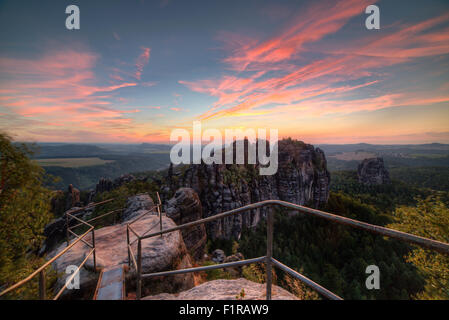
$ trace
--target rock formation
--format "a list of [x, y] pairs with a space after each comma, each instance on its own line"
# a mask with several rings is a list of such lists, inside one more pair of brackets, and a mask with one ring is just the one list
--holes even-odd
[[66, 205], [66, 210], [67, 210], [76, 206], [80, 206], [82, 205], [80, 202], [80, 191], [74, 187], [73, 186], [71, 183], [68, 188], [68, 195]]
[[104, 192], [108, 192], [121, 186], [129, 182], [136, 180], [135, 176], [134, 176], [130, 174], [125, 174], [113, 180], [106, 178], [101, 178], [98, 182], [96, 186], [95, 190], [94, 190], [90, 192], [88, 201], [91, 202], [94, 198], [96, 194], [99, 194]]
[[[192, 188], [182, 188], [177, 190], [175, 194], [167, 203], [165, 209], [167, 216], [173, 220], [178, 225], [202, 219], [202, 208], [201, 203], [197, 194]], [[194, 227], [182, 229], [182, 233], [184, 241], [188, 250], [193, 257], [198, 260], [202, 258], [204, 254], [204, 251], [207, 240], [205, 224], [194, 226]]]
[[[164, 293], [145, 297], [143, 300], [236, 300], [238, 295], [244, 300], [266, 300], [266, 285], [250, 281], [241, 277], [240, 279], [226, 280], [221, 279], [207, 282], [197, 286], [189, 290], [181, 292], [178, 294], [172, 294]], [[298, 300], [298, 298], [286, 290], [275, 285], [272, 285], [272, 300]], [[239, 295], [244, 292], [244, 296]]]
[[[192, 264], [180, 232], [176, 231], [165, 235], [146, 239], [142, 241], [142, 272], [146, 273], [192, 267]], [[128, 263], [128, 256], [126, 236], [126, 222], [95, 230], [96, 258], [97, 268], [108, 268]], [[144, 281], [142, 289], [144, 294], [164, 292], [176, 292], [190, 288], [194, 285], [193, 274], [183, 274], [168, 277], [156, 278]], [[72, 265], [78, 266], [85, 258], [91, 248], [82, 242], [78, 243], [52, 264], [53, 268], [59, 273], [64, 274], [67, 266]], [[80, 273], [80, 286], [82, 290], [67, 290], [64, 294], [92, 294], [96, 284], [98, 273], [93, 273], [93, 259], [91, 255]], [[151, 229], [159, 228], [159, 218], [155, 213], [146, 215], [132, 225], [133, 229], [139, 234], [143, 234]], [[152, 201], [150, 197], [148, 203], [143, 203], [143, 198], [140, 194], [137, 202], [135, 197], [127, 203], [141, 213], [146, 212], [145, 208], [151, 207]], [[164, 229], [175, 227], [175, 223], [169, 217], [163, 217], [162, 224]], [[47, 256], [50, 258], [55, 255], [66, 247], [65, 242]], [[66, 277], [62, 276], [58, 278], [57, 288], [62, 287]], [[131, 271], [129, 279], [130, 285], [133, 286], [135, 277]], [[134, 254], [137, 255], [137, 241], [132, 245]], [[132, 212], [125, 218], [128, 219], [136, 217]], [[91, 239], [88, 235], [85, 240], [91, 243]], [[131, 242], [136, 238], [131, 233]], [[140, 205], [136, 205], [139, 201]]]
[[[224, 268], [224, 272], [225, 271], [231, 274], [232, 277], [241, 277], [242, 275], [242, 267], [240, 266], [236, 266], [238, 267], [232, 267]], [[236, 253], [226, 257], [223, 262], [226, 263], [239, 261], [244, 260], [244, 257], [242, 253], [238, 252]]]
[[144, 193], [138, 195], [132, 196], [128, 198], [125, 209], [123, 213], [122, 217], [124, 221], [130, 221], [151, 209], [156, 214], [157, 209], [153, 206], [155, 205], [151, 197], [148, 194]]
[[217, 263], [223, 263], [226, 258], [226, 256], [223, 250], [219, 249], [215, 249], [212, 253], [212, 261], [216, 262]]
[[[279, 199], [298, 204], [316, 207], [327, 202], [329, 191], [330, 174], [327, 170], [325, 155], [323, 151], [310, 145], [296, 140], [284, 139], [279, 142], [278, 170], [276, 174], [271, 176], [259, 176], [259, 165], [248, 164], [236, 165], [216, 164], [208, 165], [203, 163], [177, 167], [170, 170], [167, 178], [166, 185], [161, 188], [163, 199], [171, 198], [172, 193], [180, 187], [188, 187], [194, 189], [198, 194], [203, 208], [202, 212], [204, 217], [208, 217], [229, 210], [259, 201], [270, 199]], [[219, 238], [226, 239], [239, 238], [244, 227], [254, 227], [266, 214], [267, 207], [253, 210], [242, 215], [238, 215], [209, 223], [206, 227], [208, 236], [214, 239]]]
[[[45, 239], [39, 251], [40, 256], [54, 249], [56, 245], [60, 244], [61, 242], [66, 241], [66, 218], [65, 214], [58, 218], [54, 219], [48, 224], [44, 227], [44, 233]], [[67, 212], [71, 213], [78, 218], [84, 219], [84, 218], [92, 213], [93, 208], [88, 209], [81, 211], [77, 211], [81, 208], [77, 207], [74, 207], [66, 211]], [[69, 221], [69, 225], [73, 226], [80, 223], [74, 219]]]
[[389, 174], [384, 165], [383, 159], [379, 157], [375, 158], [371, 158], [363, 160], [358, 166], [358, 170], [357, 170], [359, 182], [366, 185], [377, 185], [386, 184], [390, 183], [390, 179]]

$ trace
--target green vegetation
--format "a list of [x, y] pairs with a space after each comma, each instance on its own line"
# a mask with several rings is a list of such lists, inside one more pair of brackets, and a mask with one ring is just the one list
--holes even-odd
[[[449, 299], [449, 257], [424, 249], [348, 227], [335, 225], [321, 219], [300, 214], [291, 216], [279, 209], [275, 216], [274, 256], [286, 264], [301, 272], [325, 287], [347, 299]], [[330, 198], [323, 210], [351, 218], [374, 224], [380, 225], [449, 243], [449, 197], [447, 185], [449, 168], [402, 168], [392, 169], [391, 175], [393, 179], [391, 185], [367, 186], [358, 183], [356, 171], [338, 171], [332, 173]], [[255, 230], [246, 230], [239, 243], [242, 253], [248, 257], [264, 255], [266, 227], [262, 222]], [[379, 266], [381, 273], [381, 290], [366, 290], [364, 283], [366, 278], [365, 267], [371, 264]], [[310, 291], [304, 291], [284, 274], [279, 274], [280, 285], [299, 296], [311, 298]]]
[[421, 196], [426, 197], [436, 192], [435, 191], [411, 185], [399, 180], [392, 180], [391, 184], [372, 186], [368, 186], [358, 183], [357, 174], [355, 171], [340, 171], [338, 172], [332, 172], [331, 179], [330, 190], [335, 192], [347, 194], [354, 198], [359, 200], [363, 203], [372, 205], [378, 214], [391, 214], [397, 206], [404, 205], [417, 205], [416, 197]]
[[[449, 242], [449, 207], [441, 201], [439, 197], [431, 196], [425, 199], [418, 199], [418, 204], [414, 207], [401, 206], [395, 210], [394, 217], [395, 223], [390, 224], [388, 227], [445, 242]], [[449, 257], [431, 250], [427, 250], [417, 246], [407, 257], [407, 260], [417, 266], [420, 272], [426, 280], [425, 290], [417, 295], [416, 298], [421, 299], [449, 299]]]
[[402, 167], [398, 168], [390, 169], [390, 174], [391, 178], [403, 181], [404, 182], [415, 187], [422, 188], [429, 188], [435, 190], [445, 191], [449, 191], [449, 167], [419, 167], [415, 168]]
[[[0, 258], [0, 288], [5, 288], [24, 278], [42, 264], [44, 260], [35, 255], [43, 239], [43, 228], [51, 220], [52, 216], [49, 211], [51, 191], [43, 187], [46, 178], [43, 169], [29, 159], [33, 152], [30, 148], [25, 145], [11, 143], [11, 138], [4, 134], [0, 134]], [[8, 298], [36, 298], [37, 286], [37, 277], [29, 284], [24, 286], [9, 294]]]
[[[408, 245], [348, 227], [334, 224], [321, 219], [300, 214], [291, 216], [279, 209], [275, 214], [275, 230], [273, 254], [275, 258], [297, 270], [302, 270], [305, 275], [346, 299], [410, 299], [423, 290], [424, 282], [416, 267], [402, 258], [410, 252]], [[386, 219], [377, 215], [373, 208], [345, 195], [332, 193], [328, 205], [324, 209], [331, 212], [375, 224], [384, 224]], [[265, 254], [265, 245], [266, 225], [262, 223], [254, 230], [245, 232], [240, 242], [240, 248], [245, 257], [255, 257]], [[365, 270], [369, 264], [377, 264], [382, 271], [382, 284], [380, 290], [369, 290], [364, 286], [366, 277]], [[287, 281], [282, 272], [277, 271], [281, 284]]]
[[[92, 216], [92, 218], [120, 208], [124, 208], [126, 204], [128, 197], [143, 193], [148, 193], [156, 204], [158, 199], [156, 192], [160, 191], [158, 186], [155, 182], [151, 181], [145, 181], [135, 180], [121, 186], [109, 192], [105, 192], [95, 195], [94, 202], [99, 202], [110, 199], [114, 199], [114, 200], [106, 204], [99, 206], [95, 210]], [[95, 223], [96, 227], [106, 226], [111, 224], [116, 221], [116, 215], [110, 215], [100, 219]]]
[[169, 162], [169, 158], [168, 154], [141, 154], [137, 155], [115, 155], [101, 156], [101, 160], [109, 162], [101, 165], [77, 167], [72, 167], [50, 166], [45, 167], [45, 171], [50, 174], [61, 178], [59, 182], [47, 184], [53, 189], [65, 190], [69, 184], [72, 184], [80, 190], [94, 188], [100, 178], [106, 178], [113, 179], [118, 177], [123, 174], [153, 170], [158, 170], [167, 166]]
[[44, 167], [53, 166], [71, 168], [83, 167], [88, 166], [102, 165], [108, 163], [114, 162], [114, 160], [104, 160], [97, 157], [93, 157], [89, 158], [61, 158], [39, 159], [37, 160], [38, 164]]
[[[226, 271], [223, 269], [212, 269], [214, 270], [209, 270], [205, 271], [206, 276], [206, 280], [209, 281], [220, 279], [231, 279], [233, 278], [230, 273]], [[212, 261], [204, 261], [202, 264], [202, 266], [206, 266], [215, 265], [216, 263]]]

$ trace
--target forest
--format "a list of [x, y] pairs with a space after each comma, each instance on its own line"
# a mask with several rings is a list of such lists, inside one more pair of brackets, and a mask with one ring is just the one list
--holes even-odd
[[[332, 291], [346, 299], [449, 299], [449, 257], [401, 242], [344, 226], [333, 224], [318, 218], [300, 214], [292, 215], [279, 209], [275, 213], [274, 238], [274, 257]], [[390, 169], [392, 180], [390, 184], [375, 186], [360, 185], [355, 170], [332, 170], [329, 202], [320, 209], [336, 214], [442, 241], [449, 242], [449, 171], [447, 167], [402, 167]], [[53, 179], [32, 159], [36, 157], [28, 145], [13, 143], [8, 135], [0, 134], [0, 164], [1, 168], [0, 219], [0, 289], [12, 284], [26, 276], [44, 261], [37, 253], [43, 238], [43, 227], [55, 217], [50, 207], [50, 200], [55, 191], [48, 188]], [[255, 229], [245, 230], [240, 240], [209, 241], [207, 247], [208, 253], [220, 247], [228, 255], [238, 250], [247, 258], [265, 255], [266, 224], [262, 221]], [[163, 178], [163, 172], [146, 171], [138, 175], [150, 178], [133, 181], [109, 192], [95, 195], [95, 202], [115, 197], [114, 202], [102, 207], [97, 215], [125, 204], [127, 197], [142, 192], [148, 192], [154, 199], [160, 186], [154, 181]], [[296, 292], [298, 296], [315, 299], [319, 297], [281, 272], [276, 271], [276, 280], [279, 285]], [[377, 265], [381, 271], [380, 290], [369, 290], [364, 286], [366, 277], [365, 268], [371, 264]], [[244, 267], [244, 276], [255, 281], [263, 281], [263, 267]], [[38, 287], [34, 280], [31, 285], [15, 292], [13, 297], [31, 298]], [[213, 278], [230, 277], [222, 272], [215, 272]], [[56, 276], [50, 273], [49, 282]]]
[[[347, 299], [449, 299], [449, 257], [395, 240], [389, 239], [345, 226], [336, 225], [321, 219], [300, 214], [292, 217], [280, 209], [275, 215], [274, 257], [282, 262], [302, 272], [316, 282]], [[373, 224], [379, 225], [445, 242], [449, 242], [449, 197], [448, 190], [435, 190], [417, 187], [398, 180], [393, 180], [391, 184], [379, 186], [364, 186], [358, 183], [355, 172], [350, 171], [333, 172], [330, 199], [322, 210]], [[266, 233], [266, 225], [262, 223], [254, 230], [247, 230], [239, 242], [240, 249], [247, 257], [256, 257], [264, 254]], [[371, 264], [378, 265], [381, 275], [380, 290], [368, 290], [365, 286], [365, 267]], [[426, 169], [416, 172], [416, 178], [425, 180]], [[279, 273], [278, 278], [282, 279], [283, 275]]]

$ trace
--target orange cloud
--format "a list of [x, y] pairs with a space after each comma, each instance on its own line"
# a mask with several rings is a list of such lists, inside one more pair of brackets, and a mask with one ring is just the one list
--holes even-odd
[[134, 82], [127, 82], [106, 86], [95, 86], [95, 76], [92, 70], [98, 58], [94, 53], [69, 50], [50, 52], [37, 59], [21, 59], [0, 57], [0, 66], [2, 73], [8, 76], [8, 82], [1, 82], [0, 107], [8, 113], [8, 130], [26, 132], [32, 128], [23, 124], [28, 123], [38, 124], [42, 128], [46, 126], [64, 126], [68, 130], [81, 126], [87, 127], [92, 124], [92, 130], [115, 132], [119, 132], [118, 125], [122, 129], [131, 129], [132, 120], [128, 115], [141, 111], [136, 109], [132, 110], [119, 110], [110, 106], [115, 91], [138, 84]]
[[[336, 32], [352, 17], [360, 14], [371, 1], [359, 1], [316, 2], [302, 11], [291, 21], [290, 26], [274, 37], [264, 41], [250, 39], [245, 42], [240, 36], [231, 36], [226, 42], [230, 55], [223, 60], [238, 72], [234, 75], [225, 75], [219, 79], [192, 81], [178, 81], [192, 90], [217, 97], [217, 101], [202, 114], [198, 119], [206, 120], [245, 115], [262, 116], [284, 110], [294, 110], [298, 108], [311, 113], [326, 113], [355, 112], [363, 110], [375, 110], [398, 105], [412, 105], [426, 101], [430, 104], [445, 101], [444, 97], [440, 99], [427, 99], [414, 92], [410, 94], [395, 92], [391, 87], [390, 92], [364, 99], [355, 99], [342, 93], [357, 90], [375, 84], [379, 84], [383, 79], [379, 74], [378, 69], [407, 62], [413, 58], [449, 54], [449, 28], [434, 29], [449, 20], [449, 13], [409, 26], [399, 26], [398, 30], [389, 33], [377, 34], [355, 42], [338, 43], [338, 49], [329, 48], [323, 52], [324, 57], [305, 62], [300, 55], [307, 50], [305, 46], [319, 41], [325, 36]], [[355, 85], [340, 85], [349, 81], [358, 81]], [[416, 100], [410, 100], [411, 95]]]

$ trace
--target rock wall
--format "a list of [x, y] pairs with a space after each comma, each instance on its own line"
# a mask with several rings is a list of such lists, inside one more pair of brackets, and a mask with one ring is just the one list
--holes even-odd
[[[278, 170], [276, 174], [271, 176], [259, 176], [259, 164], [248, 164], [236, 165], [216, 164], [208, 165], [204, 163], [171, 168], [161, 192], [164, 200], [169, 199], [174, 191], [181, 187], [190, 187], [198, 193], [203, 208], [202, 212], [204, 217], [210, 216], [255, 202], [270, 199], [278, 199], [298, 204], [316, 207], [327, 202], [329, 191], [330, 174], [327, 170], [325, 155], [323, 151], [310, 145], [296, 140], [284, 139], [279, 142]], [[222, 239], [239, 238], [244, 227], [254, 227], [266, 214], [267, 208], [261, 208], [247, 213], [212, 222], [207, 225], [207, 232], [209, 237]]]
[[384, 163], [383, 158], [377, 157], [379, 158], [374, 158], [364, 159], [358, 166], [358, 170], [357, 170], [359, 182], [366, 185], [377, 185], [386, 184], [390, 183], [389, 173], [385, 167]]
[[[182, 188], [177, 190], [175, 194], [167, 203], [165, 207], [165, 211], [168, 217], [172, 219], [178, 225], [202, 219], [202, 207], [197, 193], [192, 188]], [[205, 225], [204, 224], [196, 226], [190, 228], [186, 228], [182, 230], [183, 239], [189, 252], [194, 258], [198, 260], [202, 258], [204, 254], [204, 251], [207, 239]]]
[[101, 178], [96, 185], [96, 186], [95, 190], [92, 190], [89, 195], [88, 202], [92, 202], [96, 194], [100, 194], [101, 193], [110, 191], [115, 189], [129, 182], [136, 180], [136, 179], [133, 175], [129, 174], [125, 174], [113, 180], [106, 178]]

